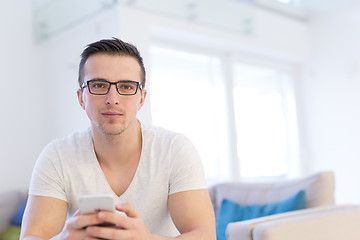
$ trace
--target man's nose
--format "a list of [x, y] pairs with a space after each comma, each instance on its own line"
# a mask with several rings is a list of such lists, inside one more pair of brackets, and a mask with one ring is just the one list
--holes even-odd
[[113, 104], [117, 105], [119, 103], [119, 99], [120, 95], [117, 90], [115, 85], [111, 85], [109, 91], [106, 96], [106, 103], [109, 104]]

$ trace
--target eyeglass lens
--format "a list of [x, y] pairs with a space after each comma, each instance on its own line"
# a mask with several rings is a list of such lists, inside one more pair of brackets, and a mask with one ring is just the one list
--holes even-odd
[[[89, 86], [90, 93], [97, 94], [107, 94], [110, 89], [111, 85], [111, 83], [106, 81], [100, 80], [92, 80], [88, 82], [88, 88]], [[115, 84], [118, 92], [123, 95], [132, 95], [136, 93], [138, 87], [138, 83], [133, 81], [121, 81]]]

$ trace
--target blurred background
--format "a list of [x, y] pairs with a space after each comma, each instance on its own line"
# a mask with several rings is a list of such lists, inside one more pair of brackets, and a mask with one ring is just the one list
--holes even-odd
[[250, 181], [277, 180], [307, 175], [319, 171], [330, 170], [336, 173], [336, 203], [360, 203], [360, 188], [356, 186], [360, 179], [360, 44], [360, 2], [352, 0], [143, 0], [5, 0], [0, 3], [1, 52], [0, 59], [0, 170], [0, 192], [12, 189], [26, 190], [37, 158], [44, 146], [52, 140], [89, 127], [88, 118], [77, 102], [77, 75], [81, 52], [87, 44], [105, 38], [117, 37], [136, 45], [143, 55], [148, 75], [146, 88], [149, 92], [146, 104], [138, 116], [141, 121], [184, 133], [193, 141], [202, 158], [208, 183], [243, 180]]

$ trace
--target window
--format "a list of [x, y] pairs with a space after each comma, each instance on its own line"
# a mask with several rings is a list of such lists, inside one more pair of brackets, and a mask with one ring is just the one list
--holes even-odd
[[154, 125], [161, 126], [174, 131], [181, 132], [191, 139], [198, 151], [203, 161], [206, 174], [209, 181], [216, 179], [222, 179], [228, 177], [227, 166], [226, 134], [225, 111], [225, 100], [223, 82], [221, 71], [220, 60], [216, 57], [179, 51], [157, 47], [151, 47], [151, 65], [150, 88], [152, 119]]
[[283, 71], [272, 68], [253, 65], [238, 62], [234, 64], [234, 87], [233, 91], [234, 99], [234, 105], [237, 140], [237, 151], [240, 162], [240, 166], [241, 176], [245, 177], [276, 176], [286, 175], [288, 171], [288, 145], [290, 141], [289, 134], [291, 130], [288, 126], [289, 119], [287, 119], [287, 92], [291, 92], [286, 83], [290, 80], [290, 76]]
[[224, 58], [219, 56], [156, 46], [152, 46], [150, 52], [151, 59], [150, 82], [151, 112], [153, 124], [175, 131], [183, 133], [189, 137], [196, 147], [203, 161], [206, 175], [209, 183], [233, 179], [237, 177], [277, 177], [286, 175], [295, 161], [290, 153], [290, 149], [294, 149], [293, 133], [294, 118], [289, 117], [289, 113], [294, 113], [290, 109], [294, 109], [292, 98], [292, 90], [289, 84], [292, 78], [291, 73], [271, 67], [261, 66], [228, 59], [226, 62], [230, 63], [230, 68], [225, 67]]

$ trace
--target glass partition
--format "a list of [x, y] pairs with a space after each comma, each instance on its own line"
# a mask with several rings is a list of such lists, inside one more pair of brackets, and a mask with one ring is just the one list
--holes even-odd
[[112, 7], [118, 2], [115, 0], [75, 0], [77, 1], [69, 0], [33, 0], [33, 10], [34, 32], [36, 42], [40, 42], [62, 31], [63, 31], [95, 14]]
[[251, 0], [156, 0], [59, 0], [33, 0], [34, 22], [35, 41], [40, 42], [83, 21], [92, 16], [100, 12], [117, 5], [121, 5], [135, 8], [141, 10], [176, 18], [191, 22], [237, 33], [246, 34], [251, 34], [252, 30], [252, 9]]

